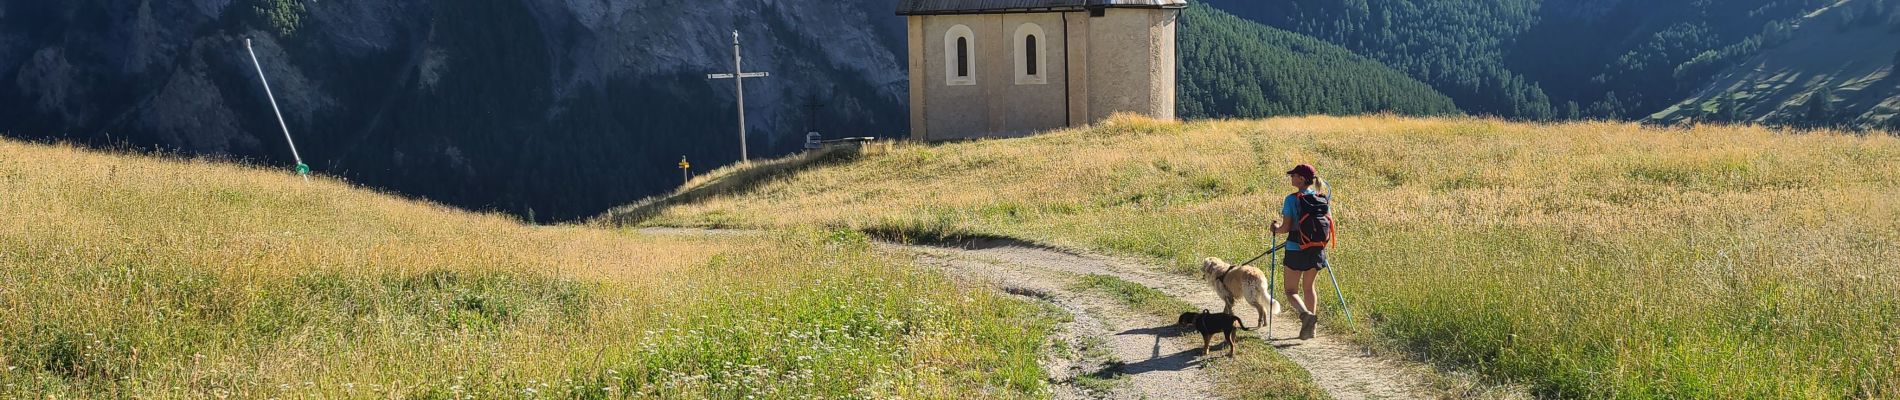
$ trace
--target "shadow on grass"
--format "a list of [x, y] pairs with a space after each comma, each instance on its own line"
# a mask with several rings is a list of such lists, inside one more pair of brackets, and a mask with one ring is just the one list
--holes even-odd
[[671, 194], [650, 197], [631, 204], [613, 209], [596, 218], [593, 222], [613, 226], [636, 226], [654, 217], [667, 208], [675, 205], [691, 203], [718, 196], [747, 194], [774, 180], [818, 167], [844, 163], [858, 159], [863, 153], [862, 146], [836, 146], [785, 158], [760, 162], [747, 166], [731, 166], [713, 172], [707, 177], [699, 179]]
[[862, 233], [876, 240], [905, 244], [966, 250], [986, 250], [1002, 248], [1026, 248], [1051, 251], [1077, 255], [1075, 251], [1054, 246], [1021, 239], [1009, 237], [970, 232], [961, 229], [891, 225], [884, 224], [857, 229]]
[[1172, 324], [1154, 327], [1129, 329], [1115, 335], [1150, 335], [1155, 339], [1149, 358], [1133, 363], [1118, 363], [1112, 364], [1089, 375], [1098, 378], [1108, 379], [1123, 375], [1131, 375], [1154, 371], [1179, 371], [1202, 364], [1199, 355], [1200, 349], [1188, 349], [1165, 355], [1161, 353], [1161, 340], [1164, 338], [1180, 336], [1189, 330]]

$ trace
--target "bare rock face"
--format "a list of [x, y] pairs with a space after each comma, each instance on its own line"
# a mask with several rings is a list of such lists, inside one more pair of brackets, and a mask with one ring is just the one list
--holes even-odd
[[51, 47], [37, 50], [21, 65], [16, 67], [19, 71], [13, 81], [20, 92], [38, 94], [33, 102], [13, 104], [19, 108], [31, 108], [37, 112], [76, 116], [81, 118], [92, 117], [87, 109], [67, 106], [75, 103], [72, 99], [86, 97], [84, 91], [87, 87], [78, 81], [79, 77], [75, 76], [75, 68], [68, 63], [61, 48]]
[[384, 52], [399, 50], [401, 45], [413, 42], [421, 38], [418, 29], [427, 25], [419, 24], [430, 13], [429, 2], [409, 0], [384, 0], [380, 1], [318, 1], [305, 3], [312, 26], [324, 27], [307, 33], [320, 37], [322, 42], [348, 56], [363, 56]]
[[671, 187], [679, 171], [663, 168], [685, 155], [708, 167], [736, 160], [738, 143], [732, 82], [706, 80], [704, 74], [731, 70], [731, 31], [740, 30], [747, 71], [770, 71], [772, 77], [747, 81], [748, 146], [755, 157], [795, 151], [812, 123], [835, 136], [899, 136], [906, 127], [902, 21], [884, 0], [806, 1], [752, 0], [497, 0], [491, 1], [361, 0], [0, 0], [0, 130], [13, 136], [133, 145], [196, 154], [225, 155], [277, 165], [291, 158], [243, 43], [250, 38], [302, 154], [316, 170], [457, 205], [535, 214], [540, 219], [579, 217]]
[[133, 123], [147, 129], [169, 147], [197, 149], [201, 152], [220, 154], [251, 153], [261, 151], [261, 143], [256, 137], [245, 135], [236, 123], [237, 119], [214, 84], [199, 74], [174, 74], [151, 101], [150, 106], [137, 109]]

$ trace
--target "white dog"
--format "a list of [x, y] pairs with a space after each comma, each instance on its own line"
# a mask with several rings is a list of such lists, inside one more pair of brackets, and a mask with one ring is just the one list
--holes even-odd
[[1225, 303], [1225, 313], [1232, 314], [1236, 302], [1243, 298], [1258, 311], [1258, 324], [1265, 324], [1268, 312], [1263, 304], [1270, 305], [1273, 314], [1282, 312], [1281, 306], [1267, 292], [1266, 275], [1260, 270], [1250, 265], [1234, 266], [1218, 258], [1209, 257], [1204, 259], [1202, 270], [1203, 278], [1216, 292]]

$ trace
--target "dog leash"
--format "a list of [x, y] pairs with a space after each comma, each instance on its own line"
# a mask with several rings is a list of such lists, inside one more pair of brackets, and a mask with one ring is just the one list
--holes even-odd
[[1253, 258], [1241, 263], [1235, 265], [1249, 265], [1254, 262], [1266, 256], [1282, 249], [1285, 247], [1285, 243], [1282, 242], [1259, 255]]

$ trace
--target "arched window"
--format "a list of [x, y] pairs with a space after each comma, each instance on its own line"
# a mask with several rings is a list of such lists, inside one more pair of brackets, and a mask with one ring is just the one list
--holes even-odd
[[1024, 38], [1025, 58], [1027, 59], [1026, 66], [1026, 75], [1038, 75], [1037, 69], [1038, 65], [1037, 54], [1035, 50], [1037, 48], [1036, 44], [1037, 38], [1035, 35], [1029, 35]]
[[1045, 40], [1046, 34], [1039, 25], [1032, 23], [1025, 23], [1018, 26], [1012, 36], [1015, 58], [1014, 69], [1015, 83], [1019, 85], [1026, 85], [1045, 84], [1047, 80], [1047, 57]]
[[945, 73], [946, 85], [956, 86], [965, 85], [976, 85], [976, 78], [975, 58], [979, 53], [979, 49], [974, 48], [976, 44], [972, 30], [964, 25], [953, 25], [944, 34], [944, 45]]
[[967, 38], [960, 37], [956, 39], [956, 77], [968, 77], [969, 73], [968, 69], [969, 65], [968, 60], [968, 47]]

